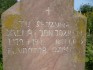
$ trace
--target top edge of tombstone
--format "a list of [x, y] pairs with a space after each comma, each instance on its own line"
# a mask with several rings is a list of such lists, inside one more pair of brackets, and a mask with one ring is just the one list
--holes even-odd
[[50, 13], [55, 13], [51, 15], [59, 15], [58, 18], [61, 14], [66, 16], [71, 15], [73, 14], [74, 6], [74, 0], [21, 0], [20, 3], [21, 12], [23, 16], [28, 18], [28, 19], [32, 17], [34, 16], [32, 15], [38, 16], [42, 16], [40, 15], [45, 16], [46, 16], [45, 11], [48, 11], [49, 7], [51, 11], [54, 11]]
[[4, 12], [3, 12], [1, 16], [3, 17], [4, 16], [10, 15], [14, 15], [18, 14], [19, 16], [20, 12], [20, 2], [18, 2], [16, 3]]

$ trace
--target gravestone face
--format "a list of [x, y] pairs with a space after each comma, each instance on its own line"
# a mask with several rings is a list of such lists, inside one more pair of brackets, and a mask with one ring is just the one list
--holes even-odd
[[17, 7], [21, 9], [18, 12], [22, 14], [13, 14], [10, 16], [5, 16], [6, 14], [3, 14], [4, 18], [3, 19], [3, 31], [2, 29], [3, 35], [3, 51], [4, 59], [3, 57], [4, 63], [4, 70], [84, 70], [84, 60], [85, 54], [86, 28], [86, 19], [84, 16], [74, 15], [73, 10], [73, 0], [69, 1], [70, 0], [37, 0], [39, 1], [31, 0], [21, 0], [20, 5], [21, 6]]
[[60, 18], [61, 16], [66, 18], [71, 15], [73, 14], [73, 12], [74, 6], [72, 5], [74, 5], [73, 0], [69, 0], [71, 1], [67, 0], [66, 1], [60, 0], [37, 0], [39, 1], [31, 0], [21, 0], [21, 8], [22, 12], [21, 10], [23, 16], [25, 16], [23, 17], [28, 19], [26, 20], [31, 20], [31, 18], [38, 18], [36, 19], [41, 18]]

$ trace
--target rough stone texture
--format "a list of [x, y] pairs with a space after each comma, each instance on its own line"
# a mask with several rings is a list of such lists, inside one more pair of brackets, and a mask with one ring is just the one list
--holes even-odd
[[[3, 53], [4, 59], [3, 57], [4, 66], [4, 70], [84, 70], [85, 63], [84, 65], [85, 51], [86, 33], [86, 19], [85, 17], [78, 14], [75, 14], [74, 16], [73, 9], [73, 0], [50, 0], [22, 0], [20, 4], [18, 3], [16, 4], [4, 13], [3, 13], [2, 17], [3, 29], [2, 27], [3, 41]], [[45, 33], [46, 34], [42, 35], [42, 31], [44, 31], [45, 29]], [[60, 42], [56, 43], [56, 41], [57, 40]], [[56, 25], [59, 24], [58, 26]], [[20, 30], [19, 32], [17, 31]], [[59, 31], [58, 33], [56, 32]]]
[[[19, 3], [17, 3], [3, 13], [2, 16], [2, 43], [3, 49], [2, 47], [3, 51], [3, 70], [21, 70], [17, 68], [20, 66], [20, 62], [18, 61], [22, 60], [20, 59], [21, 55], [20, 57], [13, 55], [9, 55], [9, 51], [10, 47], [14, 48], [14, 46], [11, 46], [7, 43], [9, 43], [8, 39], [11, 38], [7, 36], [8, 32], [7, 34], [7, 30], [9, 30], [14, 29], [18, 27], [19, 29], [19, 24], [18, 26], [15, 22], [14, 24], [15, 20], [17, 22], [20, 18], [20, 8]], [[11, 36], [12, 39], [14, 37]], [[19, 62], [18, 64], [15, 62]]]
[[21, 0], [21, 7], [22, 11], [21, 12], [23, 16], [26, 16], [24, 18], [26, 19], [27, 17], [27, 20], [31, 20], [33, 18], [31, 17], [36, 18], [41, 18], [39, 17], [44, 18], [48, 17], [47, 16], [47, 12], [46, 11], [49, 7], [50, 9], [50, 14], [51, 12], [50, 17], [51, 19], [52, 15], [54, 19], [56, 17], [57, 18], [63, 16], [61, 17], [66, 17], [67, 19], [67, 17], [72, 15], [73, 13], [74, 6], [72, 5], [74, 5], [73, 0], [37, 0], [39, 1], [33, 0]]

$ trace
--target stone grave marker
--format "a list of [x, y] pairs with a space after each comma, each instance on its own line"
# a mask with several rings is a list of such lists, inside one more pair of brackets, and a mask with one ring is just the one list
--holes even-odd
[[[85, 17], [80, 14], [74, 14], [73, 11], [73, 0], [50, 0], [21, 0], [19, 4], [14, 5], [12, 9], [11, 7], [8, 11], [13, 10], [11, 14], [10, 12], [8, 13], [3, 13], [2, 18], [3, 21], [2, 22], [3, 25], [2, 30], [3, 36], [2, 34], [3, 42], [3, 54], [4, 70], [84, 70], [85, 62], [84, 60], [85, 56], [86, 37], [86, 17]], [[13, 13], [16, 12], [18, 13]]]

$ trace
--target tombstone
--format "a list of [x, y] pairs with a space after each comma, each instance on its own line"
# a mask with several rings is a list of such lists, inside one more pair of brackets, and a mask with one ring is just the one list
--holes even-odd
[[[7, 13], [5, 13], [2, 15], [3, 25], [2, 30], [3, 36], [2, 34], [3, 42], [3, 54], [4, 70], [84, 70], [85, 64], [85, 59], [84, 61], [85, 55], [86, 37], [86, 17], [85, 17], [80, 14], [74, 14], [73, 11], [73, 0], [50, 0], [37, 0], [39, 1], [31, 0], [21, 0], [19, 5], [14, 5], [12, 9], [11, 8], [8, 10], [13, 10], [12, 13], [10, 12], [9, 11], [10, 15], [7, 15]], [[15, 15], [14, 12], [17, 12]]]

